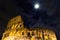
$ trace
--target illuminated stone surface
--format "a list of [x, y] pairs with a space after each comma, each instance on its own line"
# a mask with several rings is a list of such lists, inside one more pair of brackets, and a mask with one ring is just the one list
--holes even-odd
[[25, 28], [23, 22], [21, 18], [21, 16], [18, 16], [13, 18], [8, 22], [7, 27], [7, 28], [3, 34], [2, 39], [3, 40], [57, 40], [55, 33], [51, 30], [47, 29], [39, 28], [28, 28], [30, 29]]

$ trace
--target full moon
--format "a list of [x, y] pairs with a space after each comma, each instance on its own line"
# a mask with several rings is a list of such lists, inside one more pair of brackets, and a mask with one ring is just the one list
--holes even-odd
[[34, 7], [35, 9], [39, 9], [40, 5], [39, 4], [35, 4]]

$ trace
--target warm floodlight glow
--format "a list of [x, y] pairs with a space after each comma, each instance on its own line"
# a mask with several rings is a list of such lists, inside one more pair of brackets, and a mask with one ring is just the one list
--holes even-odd
[[34, 5], [35, 10], [36, 9], [39, 9], [40, 5], [38, 3]]
[[27, 30], [26, 26], [25, 28], [23, 22], [21, 18], [21, 16], [18, 16], [13, 18], [8, 22], [7, 27], [7, 28], [3, 34], [2, 39], [0, 40], [57, 40], [55, 33], [51, 30], [43, 28], [38, 27], [40, 28], [28, 28]]

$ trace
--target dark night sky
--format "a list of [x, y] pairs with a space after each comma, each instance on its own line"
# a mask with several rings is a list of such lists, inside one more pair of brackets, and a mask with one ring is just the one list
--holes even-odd
[[[0, 0], [0, 36], [2, 36], [2, 34], [4, 32], [4, 30], [6, 28], [6, 26], [9, 19], [11, 18], [18, 15], [21, 15], [23, 19], [25, 26], [27, 26], [27, 27], [37, 27], [38, 26], [49, 28], [55, 30], [55, 31], [58, 36], [60, 34], [60, 0]], [[35, 3], [37, 3], [38, 2], [40, 4], [41, 7], [38, 10], [36, 10], [33, 7]], [[0, 38], [1, 38], [1, 37]]]

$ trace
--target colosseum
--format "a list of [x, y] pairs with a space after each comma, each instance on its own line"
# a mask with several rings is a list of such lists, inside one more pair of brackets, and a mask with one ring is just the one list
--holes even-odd
[[5, 32], [4, 32], [1, 40], [57, 40], [56, 35], [54, 31], [49, 29], [37, 27], [35, 28], [26, 28], [24, 25], [24, 23], [21, 16], [18, 16], [14, 17], [8, 21], [7, 28], [5, 30]]

